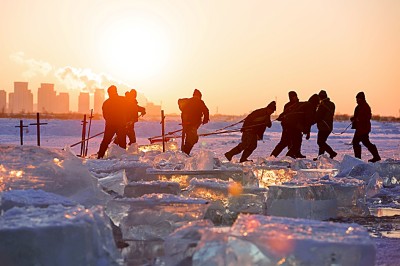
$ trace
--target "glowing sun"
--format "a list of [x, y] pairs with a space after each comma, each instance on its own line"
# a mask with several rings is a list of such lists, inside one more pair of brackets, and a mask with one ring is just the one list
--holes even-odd
[[151, 22], [143, 20], [133, 19], [126, 19], [113, 22], [104, 29], [102, 39], [99, 44], [101, 56], [109, 68], [115, 73], [122, 77], [127, 77], [137, 79], [146, 78], [155, 75], [160, 72], [167, 62], [169, 55], [169, 43], [165, 32], [162, 28]]

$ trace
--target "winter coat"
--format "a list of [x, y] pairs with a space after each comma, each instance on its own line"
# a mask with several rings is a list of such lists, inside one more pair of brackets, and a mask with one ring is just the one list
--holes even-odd
[[370, 121], [372, 117], [371, 109], [367, 102], [365, 101], [361, 101], [356, 107], [354, 112], [354, 116], [351, 118], [352, 124], [352, 128], [356, 130], [356, 132], [354, 133], [361, 135], [370, 133], [371, 129], [371, 123]]
[[266, 107], [264, 108], [258, 109], [249, 114], [244, 120], [243, 127], [242, 125], [241, 132], [254, 132], [257, 136], [258, 140], [262, 140], [263, 138], [264, 131], [266, 130], [266, 127], [270, 128], [272, 124], [270, 117], [270, 116], [275, 111], [270, 109]]
[[125, 97], [116, 95], [114, 96], [115, 95], [112, 96], [103, 102], [102, 108], [103, 116], [106, 122], [106, 124], [116, 126], [125, 126], [128, 120], [127, 114], [128, 114], [127, 102]]
[[323, 131], [332, 131], [333, 129], [333, 119], [335, 111], [335, 103], [331, 102], [329, 98], [325, 98], [327, 99], [322, 100], [319, 105], [316, 112], [316, 118], [317, 126], [318, 130]]
[[209, 110], [202, 99], [198, 97], [190, 97], [192, 98], [187, 98], [179, 99], [178, 101], [179, 109], [183, 112], [181, 113], [182, 125], [185, 126], [195, 126], [199, 127], [202, 123], [204, 124], [208, 122], [209, 120]]
[[284, 111], [278, 116], [277, 120], [282, 122], [282, 125], [285, 125], [285, 116], [287, 115], [297, 108], [297, 106], [299, 103], [299, 101], [292, 102], [290, 101], [284, 105]]
[[292, 128], [295, 128], [300, 131], [304, 134], [310, 134], [311, 126], [316, 123], [316, 111], [318, 104], [319, 100], [318, 95], [313, 95], [308, 101], [304, 102], [300, 102], [293, 107], [293, 110], [286, 115], [284, 120], [286, 125]]
[[139, 118], [138, 112], [140, 112], [142, 114], [146, 113], [145, 112], [145, 108], [138, 105], [138, 103], [136, 99], [131, 99], [127, 98], [128, 104], [128, 121], [131, 122], [135, 123], [138, 122], [138, 118]]

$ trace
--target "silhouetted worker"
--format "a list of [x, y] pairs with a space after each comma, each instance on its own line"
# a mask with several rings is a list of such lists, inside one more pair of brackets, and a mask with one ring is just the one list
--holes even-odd
[[303, 133], [306, 137], [307, 141], [310, 137], [311, 126], [316, 123], [316, 110], [318, 106], [320, 98], [316, 93], [310, 97], [308, 101], [304, 102], [300, 102], [296, 108], [287, 116], [287, 122], [291, 131], [289, 135], [291, 137], [290, 141], [291, 145], [287, 154], [286, 155], [293, 158], [305, 158], [305, 156], [301, 154], [301, 149]]
[[145, 108], [138, 105], [138, 102], [136, 98], [137, 96], [137, 91], [134, 89], [130, 90], [132, 91], [126, 93], [125, 96], [127, 100], [128, 104], [128, 120], [126, 136], [127, 135], [129, 139], [129, 141], [128, 145], [131, 145], [132, 143], [136, 143], [136, 136], [134, 126], [136, 122], [138, 122], [139, 115], [138, 114], [140, 111], [141, 115], [139, 116], [143, 116], [147, 113], [146, 112]]
[[100, 145], [98, 153], [98, 158], [103, 158], [104, 155], [114, 135], [116, 134], [118, 139], [119, 139], [118, 144], [121, 148], [126, 148], [126, 134], [127, 112], [127, 105], [125, 97], [118, 95], [116, 86], [113, 85], [108, 88], [107, 92], [110, 97], [106, 100], [105, 100], [102, 106], [103, 116], [105, 120], [105, 129], [103, 139]]
[[327, 144], [327, 140], [329, 136], [333, 130], [333, 119], [335, 111], [335, 104], [330, 101], [325, 90], [319, 91], [320, 103], [317, 109], [316, 115], [317, 129], [318, 127], [317, 143], [319, 147], [319, 151], [318, 155], [323, 155], [326, 151], [332, 159], [338, 154]]
[[374, 157], [367, 161], [372, 162], [376, 162], [382, 160], [379, 154], [376, 146], [370, 142], [369, 138], [369, 134], [371, 130], [371, 123], [370, 121], [372, 117], [371, 109], [366, 101], [364, 92], [359, 92], [356, 96], [357, 105], [354, 112], [354, 116], [350, 118], [352, 122], [352, 127], [355, 131], [352, 143], [355, 157], [361, 159], [361, 151], [362, 151], [360, 143], [361, 141]]
[[270, 128], [272, 124], [270, 117], [272, 113], [276, 111], [276, 102], [272, 101], [268, 106], [264, 108], [258, 109], [249, 114], [244, 120], [243, 125], [241, 129], [242, 134], [241, 141], [238, 145], [229, 151], [224, 154], [226, 158], [230, 161], [234, 155], [238, 154], [243, 151], [239, 162], [252, 161], [247, 159], [257, 147], [257, 141], [263, 139], [263, 135], [266, 127]]
[[277, 120], [282, 122], [281, 123], [282, 130], [280, 142], [278, 143], [271, 153], [271, 156], [277, 157], [282, 151], [284, 149], [291, 146], [290, 140], [292, 139], [290, 136], [291, 132], [293, 132], [290, 127], [291, 125], [287, 123], [287, 115], [293, 111], [298, 106], [299, 102], [299, 100], [296, 92], [291, 90], [288, 94], [289, 98], [289, 102], [284, 105], [284, 111], [278, 116]]
[[183, 127], [182, 134], [182, 145], [181, 150], [189, 155], [193, 147], [198, 141], [199, 137], [198, 136], [197, 131], [201, 124], [205, 124], [209, 122], [209, 111], [202, 99], [202, 95], [199, 90], [195, 89], [193, 93], [193, 97], [180, 99], [178, 100], [178, 104], [181, 111], [182, 127]]

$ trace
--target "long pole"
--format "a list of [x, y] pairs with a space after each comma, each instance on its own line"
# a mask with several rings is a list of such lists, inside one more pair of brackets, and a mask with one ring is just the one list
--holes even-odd
[[86, 123], [87, 125], [86, 119], [86, 115], [85, 113], [82, 123], [82, 136], [81, 149], [80, 156], [83, 157], [85, 156], [85, 146], [86, 142], [85, 144], [86, 132]]
[[86, 148], [84, 156], [86, 157], [88, 152], [89, 137], [90, 137], [91, 126], [93, 115], [93, 109], [91, 109], [91, 111], [89, 119], [89, 123], [87, 137], [86, 144]]
[[162, 138], [163, 152], [165, 152], [165, 121], [164, 110], [161, 110], [161, 116], [162, 132]]

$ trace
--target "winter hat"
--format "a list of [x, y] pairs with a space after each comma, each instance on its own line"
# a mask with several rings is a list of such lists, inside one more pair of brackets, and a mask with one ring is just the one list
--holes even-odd
[[276, 111], [276, 103], [277, 102], [273, 101], [272, 102], [268, 104], [267, 109], [269, 109], [275, 111]]
[[197, 96], [202, 97], [202, 93], [197, 89], [195, 89], [193, 93], [193, 96]]
[[356, 96], [356, 98], [365, 100], [365, 96], [364, 92], [359, 92]]
[[112, 93], [116, 94], [117, 93], [117, 89], [115, 85], [111, 85], [107, 90], [108, 95], [109, 94], [114, 94]]
[[321, 99], [326, 99], [327, 98], [327, 94], [325, 90], [321, 90], [318, 95], [319, 95], [320, 99], [323, 100]]
[[308, 102], [313, 103], [311, 104], [317, 105], [319, 104], [320, 98], [317, 94], [314, 94], [309, 98]]
[[288, 94], [289, 98], [297, 97], [297, 93], [294, 91], [290, 91]]

